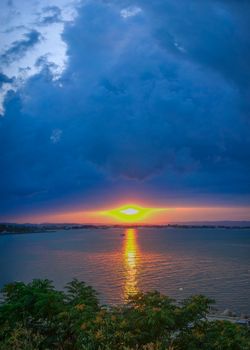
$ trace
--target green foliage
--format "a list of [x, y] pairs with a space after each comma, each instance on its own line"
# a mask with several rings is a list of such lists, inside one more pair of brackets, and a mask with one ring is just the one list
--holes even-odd
[[185, 300], [179, 305], [173, 300], [157, 292], [141, 293], [131, 296], [125, 305], [117, 307], [106, 307], [99, 304], [97, 294], [93, 288], [75, 279], [67, 284], [64, 292], [55, 290], [50, 280], [35, 280], [28, 284], [19, 282], [6, 285], [2, 290], [3, 299], [0, 305], [0, 350], [99, 350], [194, 350], [198, 349], [211, 350], [250, 350], [250, 337], [248, 329], [225, 321], [210, 322], [205, 319], [212, 301], [203, 296], [194, 296]]
[[236, 325], [228, 321], [222, 321], [206, 322], [202, 321], [198, 327], [192, 328], [191, 332], [182, 337], [179, 341], [179, 347], [176, 349], [183, 349], [190, 350], [202, 349], [207, 350], [250, 350], [250, 335], [248, 330], [241, 326]]

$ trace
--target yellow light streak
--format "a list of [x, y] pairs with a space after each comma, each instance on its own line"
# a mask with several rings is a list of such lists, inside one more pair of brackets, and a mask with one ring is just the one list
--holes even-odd
[[138, 248], [136, 239], [137, 233], [138, 232], [134, 229], [130, 228], [125, 230], [125, 238], [123, 252], [123, 256], [125, 272], [124, 300], [127, 300], [130, 294], [131, 295], [136, 294], [138, 291], [137, 280], [137, 275], [138, 253]]

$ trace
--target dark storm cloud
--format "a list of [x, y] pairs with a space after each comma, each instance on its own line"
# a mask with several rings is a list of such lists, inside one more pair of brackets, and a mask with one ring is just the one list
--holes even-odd
[[31, 31], [25, 34], [23, 39], [16, 41], [14, 41], [8, 49], [0, 55], [0, 62], [7, 64], [11, 63], [16, 60], [21, 58], [33, 47], [41, 40], [41, 36], [39, 32], [35, 30], [31, 30]]
[[28, 81], [21, 91], [6, 100], [6, 115], [0, 122], [0, 136], [4, 141], [0, 160], [4, 167], [1, 184], [6, 211], [20, 207], [29, 208], [31, 202], [38, 207], [64, 202], [85, 203], [89, 194], [111, 188], [112, 194], [152, 192], [162, 197], [195, 200], [212, 198], [213, 202], [244, 203], [250, 192], [250, 144], [249, 109], [250, 45], [247, 17], [250, 7], [245, 1], [242, 10], [237, 1], [192, 1], [182, 2], [157, 0], [151, 3], [139, 1], [135, 5], [130, 1], [94, 1], [82, 7], [74, 24], [69, 25], [62, 36], [68, 47], [68, 66], [60, 80], [53, 80], [46, 60], [42, 59], [43, 71]]
[[[183, 53], [177, 47], [184, 47], [186, 59], [199, 65], [217, 72], [229, 82], [234, 83], [240, 90], [244, 98], [249, 97], [250, 81], [250, 71], [249, 67], [250, 53], [250, 33], [249, 29], [250, 3], [245, 1], [225, 1], [189, 1], [184, 3], [176, 2], [168, 3], [158, 2], [151, 9], [153, 14], [152, 18], [155, 34], [162, 46], [168, 50], [174, 50], [180, 55]], [[168, 35], [175, 40], [177, 46], [174, 46], [168, 39]], [[176, 13], [180, 14], [176, 19]], [[246, 101], [242, 101], [244, 105]]]

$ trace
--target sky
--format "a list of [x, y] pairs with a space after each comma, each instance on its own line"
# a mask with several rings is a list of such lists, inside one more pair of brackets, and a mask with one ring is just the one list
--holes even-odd
[[31, 222], [100, 222], [103, 218], [87, 213], [132, 203], [145, 207], [160, 207], [169, 208], [161, 218], [151, 218], [151, 222], [207, 220], [250, 220], [250, 2], [242, 0], [158, 0], [152, 1], [108, 0], [1, 0], [0, 8], [0, 221]]

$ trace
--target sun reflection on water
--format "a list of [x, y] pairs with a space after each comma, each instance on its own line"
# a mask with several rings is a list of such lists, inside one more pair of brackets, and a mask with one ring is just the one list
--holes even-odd
[[125, 274], [124, 297], [126, 301], [130, 295], [136, 294], [138, 291], [137, 281], [138, 255], [138, 247], [136, 238], [137, 234], [137, 233], [136, 229], [130, 228], [125, 230], [125, 238], [123, 252], [123, 257]]

